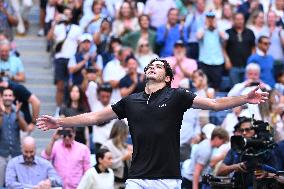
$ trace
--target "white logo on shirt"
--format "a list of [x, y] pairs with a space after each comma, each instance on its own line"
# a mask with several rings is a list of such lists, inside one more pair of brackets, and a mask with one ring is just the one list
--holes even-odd
[[163, 104], [158, 106], [159, 108], [166, 107], [166, 104]]

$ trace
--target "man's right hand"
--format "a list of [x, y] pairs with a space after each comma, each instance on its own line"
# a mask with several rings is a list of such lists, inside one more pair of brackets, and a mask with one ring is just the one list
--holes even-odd
[[239, 163], [234, 165], [234, 170], [237, 172], [247, 172], [247, 170], [246, 166], [244, 162]]
[[50, 129], [56, 129], [60, 127], [60, 125], [58, 123], [58, 119], [51, 116], [45, 115], [43, 115], [43, 116], [37, 119], [37, 123], [36, 124], [38, 128], [44, 131], [46, 131]]

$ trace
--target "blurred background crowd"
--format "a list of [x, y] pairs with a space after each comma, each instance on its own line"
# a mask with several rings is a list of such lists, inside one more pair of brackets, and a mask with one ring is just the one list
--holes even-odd
[[[15, 37], [28, 35], [30, 27], [28, 16], [33, 6], [40, 6], [38, 37], [45, 38], [45, 50], [49, 53], [54, 73], [54, 83], [56, 87], [54, 115], [66, 117], [92, 111], [98, 111], [133, 93], [142, 92], [145, 86], [144, 68], [153, 58], [163, 58], [169, 62], [174, 72], [173, 88], [183, 87], [190, 90], [201, 96], [211, 98], [244, 95], [258, 86], [269, 93], [269, 100], [263, 104], [238, 107], [231, 110], [218, 112], [190, 109], [184, 115], [180, 132], [181, 162], [191, 159], [196, 160], [199, 155], [192, 150], [199, 145], [209, 147], [200, 141], [210, 140], [212, 135], [224, 139], [229, 138], [222, 132], [212, 133], [213, 129], [222, 127], [231, 136], [238, 132], [245, 135], [251, 128], [242, 130], [240, 120], [253, 117], [268, 122], [274, 129], [274, 136], [276, 142], [284, 140], [284, 0], [41, 0], [36, 4], [31, 0], [0, 0], [0, 86], [2, 90], [0, 104], [1, 119], [0, 132], [0, 187], [13, 188], [41, 188], [62, 187], [67, 189], [76, 188], [124, 188], [124, 184], [131, 161], [132, 147], [126, 120], [117, 120], [83, 128], [60, 129], [55, 131], [43, 152], [36, 152], [36, 140], [29, 135], [35, 130], [35, 122], [40, 113], [40, 99], [25, 86], [26, 77], [21, 54], [17, 48]], [[212, 168], [225, 158], [230, 146], [226, 143], [217, 151], [215, 156], [210, 155], [210, 164]], [[192, 181], [191, 163], [184, 163], [183, 175], [186, 181]], [[222, 145], [213, 143], [212, 149]]]

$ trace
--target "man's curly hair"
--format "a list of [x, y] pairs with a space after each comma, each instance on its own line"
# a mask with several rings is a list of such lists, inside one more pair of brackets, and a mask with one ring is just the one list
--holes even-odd
[[165, 83], [167, 84], [166, 85], [169, 87], [171, 87], [171, 83], [174, 77], [173, 72], [169, 63], [164, 59], [154, 58], [156, 59], [151, 60], [149, 64], [144, 68], [144, 72], [146, 75], [146, 72], [153, 63], [158, 61], [163, 63], [164, 69], [165, 67], [166, 76], [169, 76], [170, 77], [170, 81]]

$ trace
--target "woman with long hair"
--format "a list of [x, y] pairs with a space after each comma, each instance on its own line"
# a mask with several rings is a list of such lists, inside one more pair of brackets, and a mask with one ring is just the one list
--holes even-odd
[[113, 31], [116, 36], [122, 36], [126, 34], [127, 33], [138, 30], [139, 28], [138, 20], [133, 9], [131, 8], [131, 4], [128, 2], [123, 2], [121, 6], [116, 20], [114, 21], [113, 26]]
[[249, 19], [248, 24], [248, 28], [252, 30], [255, 36], [256, 42], [257, 42], [260, 36], [269, 36], [269, 32], [268, 28], [265, 24], [265, 20], [264, 13], [260, 11], [256, 11], [255, 13], [254, 11]]
[[122, 188], [124, 187], [124, 183], [126, 180], [128, 172], [128, 169], [132, 155], [132, 146], [127, 144], [126, 141], [128, 134], [128, 127], [125, 122], [121, 120], [117, 120], [114, 124], [110, 134], [110, 137], [108, 141], [104, 144], [103, 144], [101, 148], [106, 148], [111, 152], [113, 157], [112, 168], [114, 172], [115, 178], [115, 188], [117, 189]]
[[[66, 106], [61, 107], [59, 114], [60, 116], [67, 117], [78, 115], [82, 113], [84, 113], [88, 110], [86, 102], [84, 99], [84, 94], [80, 87], [76, 85], [74, 85], [70, 87], [68, 99], [66, 105]], [[85, 144], [89, 147], [89, 132], [88, 127], [76, 127], [76, 132], [75, 141]]]

